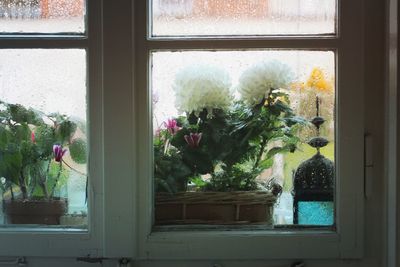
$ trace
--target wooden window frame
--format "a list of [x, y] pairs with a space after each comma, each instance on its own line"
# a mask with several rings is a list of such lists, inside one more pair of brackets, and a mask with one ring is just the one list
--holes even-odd
[[[319, 259], [334, 258], [361, 258], [363, 254], [364, 208], [364, 110], [363, 102], [364, 96], [364, 43], [364, 3], [360, 0], [353, 1], [339, 1], [338, 8], [339, 23], [336, 36], [275, 36], [255, 37], [251, 36], [235, 37], [229, 36], [177, 38], [151, 38], [148, 33], [149, 25], [149, 1], [136, 1], [134, 17], [135, 32], [134, 36], [135, 54], [135, 131], [137, 139], [136, 161], [137, 171], [135, 176], [138, 187], [137, 210], [138, 258], [155, 260], [224, 259], [274, 259], [297, 258]], [[152, 116], [151, 105], [150, 56], [152, 51], [207, 50], [234, 50], [236, 49], [277, 49], [330, 50], [336, 53], [336, 71], [337, 75], [335, 152], [336, 156], [336, 229], [332, 231], [295, 229], [289, 230], [250, 231], [246, 230], [230, 231], [200, 231], [195, 229], [182, 232], [178, 231], [152, 231], [153, 190], [152, 171]]]

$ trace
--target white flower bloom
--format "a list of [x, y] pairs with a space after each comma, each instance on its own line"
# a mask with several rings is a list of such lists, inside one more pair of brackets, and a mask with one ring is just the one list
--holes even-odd
[[289, 84], [293, 79], [293, 73], [289, 67], [285, 64], [279, 62], [279, 61], [274, 60], [272, 61], [265, 61], [258, 63], [244, 71], [239, 80], [239, 84], [238, 89], [241, 95], [241, 99], [247, 104], [252, 106], [256, 104], [259, 104], [262, 99], [268, 94], [271, 89], [287, 88]]
[[228, 73], [218, 68], [204, 65], [198, 65], [187, 67], [177, 73], [173, 86], [176, 98], [175, 105], [179, 112], [190, 112], [194, 111], [197, 116], [203, 109], [207, 109], [210, 115], [213, 108], [217, 108], [227, 110], [231, 104], [233, 98], [230, 89], [231, 85], [231, 81]]

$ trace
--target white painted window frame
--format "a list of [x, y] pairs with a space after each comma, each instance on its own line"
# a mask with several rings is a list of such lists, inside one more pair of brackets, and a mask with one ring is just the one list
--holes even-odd
[[[347, 1], [343, 0], [338, 4], [339, 25], [337, 37], [309, 36], [290, 36], [226, 38], [222, 37], [210, 38], [149, 38], [147, 30], [149, 9], [146, 5], [149, 1], [135, 1], [134, 23], [135, 29], [134, 41], [135, 47], [135, 133], [137, 144], [137, 149], [135, 154], [137, 170], [135, 178], [139, 190], [137, 201], [138, 241], [137, 258], [141, 260], [208, 259], [276, 259], [295, 258], [299, 259], [358, 258], [363, 257], [364, 205], [364, 61], [364, 2], [360, 0]], [[242, 231], [185, 231], [157, 232], [152, 230], [153, 187], [152, 172], [152, 119], [150, 87], [150, 55], [151, 51], [180, 50], [213, 50], [240, 49], [262, 49], [262, 48], [322, 50], [335, 50], [337, 67], [336, 122], [336, 222], [337, 226], [335, 231], [302, 230]]]
[[[132, 129], [131, 115], [125, 116], [127, 108], [132, 115], [130, 108], [132, 100], [120, 106], [116, 105], [113, 96], [119, 90], [126, 92], [132, 88], [131, 58], [124, 56], [124, 62], [117, 61], [122, 57], [114, 57], [114, 47], [109, 44], [120, 43], [128, 39], [128, 46], [123, 49], [124, 53], [129, 54], [132, 48], [129, 42], [131, 34], [131, 3], [126, 1], [118, 7], [127, 12], [124, 17], [119, 17], [120, 10], [116, 10], [116, 1], [87, 0], [87, 14], [86, 18], [87, 30], [85, 34], [59, 35], [42, 34], [16, 35], [4, 34], [0, 35], [0, 49], [28, 49], [32, 48], [49, 49], [56, 48], [60, 49], [77, 48], [87, 49], [87, 87], [89, 142], [89, 188], [88, 205], [89, 223], [87, 231], [66, 229], [7, 227], [0, 228], [0, 257], [5, 256], [76, 257], [132, 257], [133, 231], [133, 215], [132, 198], [133, 186], [129, 187], [132, 175], [131, 168], [133, 146], [128, 148], [127, 143], [132, 144], [132, 132], [125, 129]], [[116, 36], [113, 29], [120, 26], [121, 20], [128, 25], [124, 30], [128, 35]], [[113, 118], [121, 116], [127, 118], [127, 123], [118, 125]], [[123, 199], [117, 195], [124, 191], [128, 197]], [[123, 84], [120, 89], [115, 86], [115, 81], [119, 81]], [[120, 160], [119, 156], [127, 158], [129, 162]], [[126, 200], [128, 204], [128, 209], [122, 211], [121, 207], [127, 207]], [[128, 69], [127, 73], [117, 71]], [[106, 66], [116, 66], [111, 69]], [[122, 98], [127, 97], [121, 93]], [[121, 110], [121, 106], [126, 110]]]
[[[339, 7], [340, 21], [338, 37], [289, 37], [193, 39], [176, 40], [170, 39], [147, 40], [147, 16], [146, 1], [118, 0], [88, 0], [88, 38], [64, 36], [0, 36], [0, 48], [88, 48], [88, 83], [90, 155], [89, 168], [90, 177], [89, 212], [90, 223], [88, 232], [60, 231], [29, 229], [0, 229], [0, 256], [105, 257], [129, 257], [137, 259], [272, 259], [297, 258], [361, 258], [363, 253], [364, 188], [363, 178], [364, 96], [363, 39], [364, 4], [362, 0], [342, 1]], [[153, 183], [152, 178], [151, 111], [149, 89], [149, 53], [153, 50], [186, 49], [247, 49], [269, 48], [330, 49], [337, 51], [338, 73], [336, 156], [337, 176], [337, 231], [276, 230], [270, 231], [242, 231], [226, 232], [222, 231], [152, 232]]]

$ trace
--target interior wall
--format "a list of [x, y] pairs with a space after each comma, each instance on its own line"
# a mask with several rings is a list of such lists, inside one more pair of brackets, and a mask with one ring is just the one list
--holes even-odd
[[386, 191], [384, 185], [386, 185], [386, 173], [384, 169], [385, 164], [384, 159], [385, 143], [385, 105], [386, 87], [385, 77], [386, 79], [385, 44], [386, 33], [385, 28], [385, 1], [376, 1], [368, 0], [366, 4], [365, 49], [365, 84], [366, 88], [365, 103], [365, 132], [373, 135], [373, 144], [374, 164], [372, 184], [372, 196], [365, 203], [365, 258], [361, 266], [384, 266], [384, 258], [386, 254], [384, 243], [385, 241], [386, 225], [385, 198]]

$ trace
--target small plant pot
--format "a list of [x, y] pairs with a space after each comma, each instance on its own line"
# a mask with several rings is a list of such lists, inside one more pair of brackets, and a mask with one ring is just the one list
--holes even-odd
[[273, 226], [273, 208], [276, 201], [276, 196], [269, 192], [257, 191], [252, 192], [183, 192], [172, 195], [165, 193], [157, 193], [155, 207], [155, 225], [180, 224], [261, 224]]
[[50, 225], [60, 225], [60, 217], [66, 213], [67, 209], [67, 199], [55, 199], [51, 200], [3, 200], [3, 210], [6, 217], [6, 224], [27, 224]]

